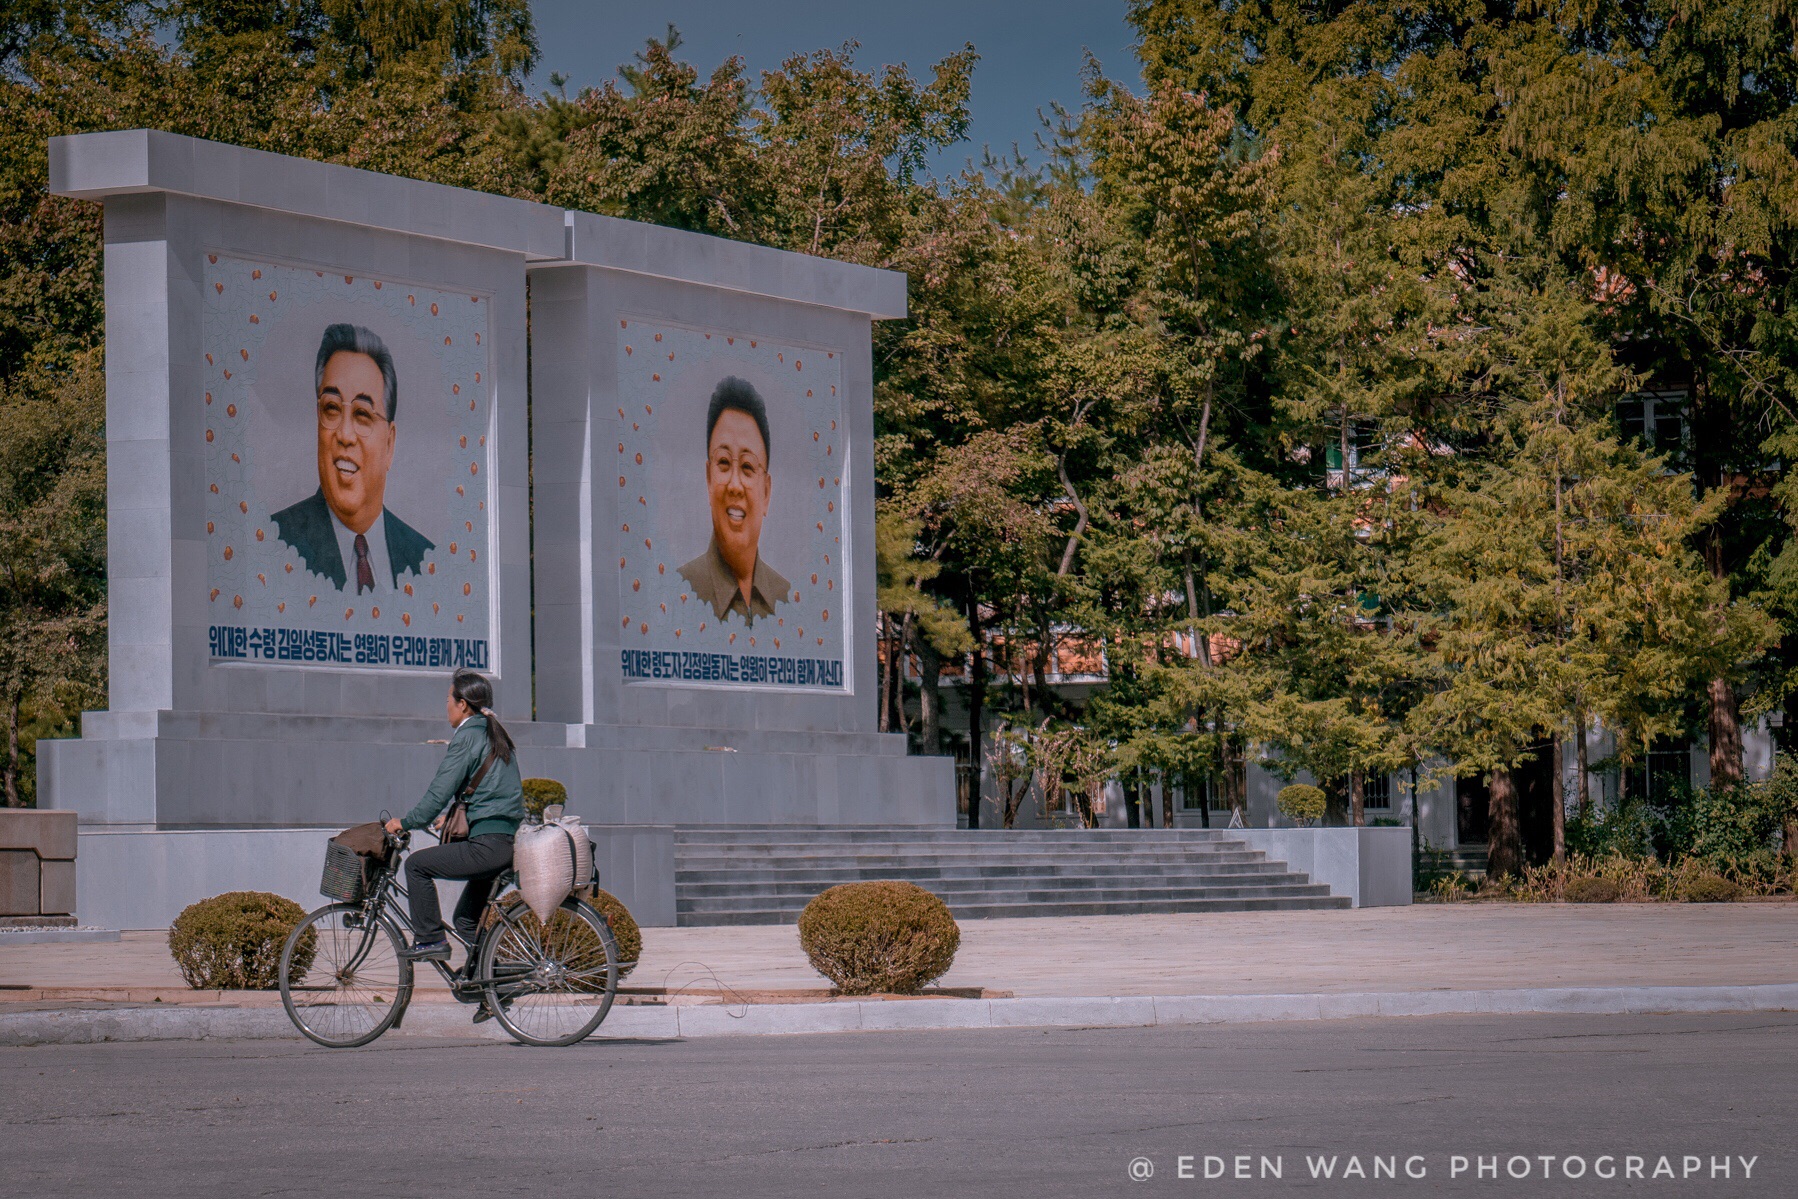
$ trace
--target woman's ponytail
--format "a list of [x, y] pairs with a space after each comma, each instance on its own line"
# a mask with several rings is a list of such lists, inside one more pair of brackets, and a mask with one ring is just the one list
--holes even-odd
[[460, 670], [452, 676], [451, 693], [487, 720], [488, 750], [500, 761], [510, 763], [513, 758], [515, 745], [491, 707], [493, 696], [491, 685], [483, 676], [473, 670]]

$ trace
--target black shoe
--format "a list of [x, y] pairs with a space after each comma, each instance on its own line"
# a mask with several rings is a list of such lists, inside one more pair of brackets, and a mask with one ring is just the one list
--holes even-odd
[[406, 960], [415, 962], [426, 961], [448, 962], [452, 953], [450, 943], [446, 940], [436, 942], [416, 944], [410, 948], [402, 951], [400, 956]]
[[[495, 1013], [484, 998], [473, 1018], [472, 1023], [479, 1024], [486, 1022], [494, 1018]], [[509, 1010], [510, 1000], [501, 1002], [501, 1010]]]

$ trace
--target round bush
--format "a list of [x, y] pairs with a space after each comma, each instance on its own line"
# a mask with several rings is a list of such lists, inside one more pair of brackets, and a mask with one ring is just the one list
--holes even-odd
[[1308, 785], [1294, 784], [1282, 788], [1276, 798], [1277, 809], [1285, 816], [1304, 826], [1323, 819], [1326, 811], [1326, 795], [1320, 788]]
[[1741, 896], [1741, 887], [1733, 881], [1715, 873], [1703, 873], [1694, 875], [1683, 881], [1680, 887], [1678, 897], [1681, 901], [1699, 903], [1733, 902]]
[[811, 900], [798, 919], [799, 940], [812, 965], [844, 994], [896, 993], [913, 994], [949, 970], [959, 945], [959, 928], [945, 904], [937, 896], [907, 881], [872, 881], [833, 886]]
[[627, 908], [615, 897], [602, 889], [594, 888], [589, 894], [589, 901], [605, 918], [613, 934], [620, 963], [620, 982], [633, 971], [641, 953], [642, 941], [639, 927]]
[[[618, 979], [620, 983], [634, 970], [641, 952], [641, 935], [639, 927], [625, 906], [618, 899], [602, 889], [576, 891], [605, 918], [613, 934], [619, 965]], [[572, 920], [567, 912], [559, 909], [552, 916], [548, 926], [552, 935], [558, 935], [568, 928]], [[497, 920], [491, 908], [482, 915], [480, 927], [483, 932]], [[522, 896], [514, 893], [506, 900], [507, 905], [523, 904]], [[583, 953], [591, 947], [592, 938], [583, 933], [587, 943], [576, 947], [576, 951]], [[582, 931], [587, 927], [584, 923], [577, 926]]]
[[1620, 899], [1622, 892], [1620, 884], [1615, 879], [1593, 876], [1585, 876], [1572, 879], [1565, 885], [1564, 898], [1569, 903], [1613, 903]]
[[[285, 939], [307, 914], [298, 904], [272, 893], [242, 891], [222, 894], [188, 905], [170, 927], [169, 949], [185, 981], [194, 989], [273, 989], [279, 986], [279, 960]], [[308, 968], [316, 945], [296, 945], [296, 968]]]
[[567, 804], [567, 790], [563, 784], [555, 780], [543, 778], [525, 778], [521, 784], [523, 791], [525, 808], [531, 816], [541, 816], [545, 808], [553, 804]]

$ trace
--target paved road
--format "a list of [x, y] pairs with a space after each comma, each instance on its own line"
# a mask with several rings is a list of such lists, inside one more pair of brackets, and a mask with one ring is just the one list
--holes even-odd
[[[787, 1197], [804, 1195], [998, 1197], [1331, 1193], [1798, 1195], [1798, 1156], [1791, 1139], [1798, 1111], [1798, 1014], [1708, 1016], [1437, 1018], [1195, 1028], [840, 1035], [598, 1043], [562, 1051], [391, 1037], [366, 1051], [334, 1052], [283, 1043], [155, 1043], [0, 1050], [0, 1195], [38, 1196], [473, 1195]], [[1307, 1155], [1337, 1156], [1335, 1183], [1310, 1182]], [[1240, 1153], [1252, 1178], [1204, 1180], [1207, 1155], [1233, 1173]], [[1651, 1178], [1663, 1154], [1677, 1177], [1699, 1159], [1697, 1174], [1671, 1182]], [[1132, 1183], [1126, 1173], [1138, 1155], [1154, 1163], [1154, 1178]], [[1497, 1180], [1478, 1178], [1480, 1157], [1494, 1158]], [[1641, 1156], [1642, 1181], [1626, 1179], [1629, 1155]], [[1180, 1155], [1191, 1155], [1192, 1181], [1179, 1179]], [[1283, 1176], [1259, 1179], [1265, 1156]], [[1730, 1178], [1709, 1177], [1727, 1156]], [[1399, 1178], [1373, 1177], [1390, 1160]]]

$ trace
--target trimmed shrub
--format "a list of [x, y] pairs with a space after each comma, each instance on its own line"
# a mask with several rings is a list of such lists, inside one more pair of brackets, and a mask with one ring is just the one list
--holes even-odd
[[949, 970], [959, 945], [959, 927], [946, 906], [935, 894], [905, 881], [869, 881], [831, 887], [809, 902], [798, 920], [799, 940], [813, 967], [845, 994], [898, 993], [911, 995]]
[[1738, 884], [1718, 874], [1709, 872], [1693, 872], [1680, 880], [1676, 894], [1678, 899], [1685, 902], [1702, 903], [1732, 902], [1740, 898], [1742, 889]]
[[1601, 876], [1586, 875], [1573, 878], [1565, 884], [1564, 899], [1571, 903], [1615, 903], [1621, 898], [1623, 889], [1615, 879]]
[[[619, 980], [620, 984], [634, 970], [641, 951], [641, 935], [639, 927], [627, 909], [618, 899], [602, 889], [577, 889], [576, 894], [585, 899], [605, 918], [612, 932], [619, 961]], [[563, 934], [574, 920], [566, 911], [558, 909], [552, 916], [547, 928], [552, 937]], [[498, 919], [490, 907], [483, 915], [480, 926], [482, 933]], [[578, 925], [587, 944], [575, 947], [581, 952], [593, 947], [591, 937], [584, 933], [586, 924]], [[523, 905], [523, 897], [514, 892], [506, 901], [506, 906]]]
[[1326, 810], [1326, 797], [1324, 791], [1314, 785], [1294, 784], [1281, 789], [1276, 798], [1277, 807], [1280, 812], [1303, 827], [1308, 827], [1324, 817]]
[[[271, 989], [278, 988], [280, 956], [285, 939], [307, 914], [298, 904], [272, 893], [243, 891], [222, 894], [188, 905], [170, 927], [169, 949], [186, 983], [194, 989]], [[316, 945], [296, 945], [296, 969], [309, 967]]]
[[595, 888], [588, 894], [588, 902], [604, 916], [613, 934], [620, 963], [620, 982], [633, 971], [641, 953], [642, 941], [639, 926], [623, 903], [604, 889]]
[[563, 784], [555, 780], [543, 778], [525, 778], [521, 783], [524, 799], [524, 806], [530, 815], [540, 817], [546, 807], [555, 804], [566, 804], [567, 790]]

